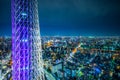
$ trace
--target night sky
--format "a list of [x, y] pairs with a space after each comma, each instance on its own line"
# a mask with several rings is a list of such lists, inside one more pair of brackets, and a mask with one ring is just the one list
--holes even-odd
[[[38, 0], [39, 4], [39, 19], [41, 31], [41, 35], [44, 36], [83, 36], [120, 36], [120, 0]], [[11, 36], [11, 5], [10, 0], [0, 0], [0, 36]]]

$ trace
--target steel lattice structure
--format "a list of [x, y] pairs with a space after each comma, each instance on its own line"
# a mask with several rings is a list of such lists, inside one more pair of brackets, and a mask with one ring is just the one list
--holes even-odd
[[41, 47], [41, 43], [39, 27], [38, 9], [38, 5], [37, 0], [12, 0], [12, 10], [11, 8], [12, 14], [12, 59], [13, 63], [12, 68], [12, 79], [15, 80], [44, 80], [43, 62], [42, 57]]

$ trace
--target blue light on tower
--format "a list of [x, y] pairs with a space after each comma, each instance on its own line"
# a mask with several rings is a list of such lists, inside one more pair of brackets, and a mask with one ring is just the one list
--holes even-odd
[[27, 16], [27, 13], [23, 12], [20, 14], [23, 16]]

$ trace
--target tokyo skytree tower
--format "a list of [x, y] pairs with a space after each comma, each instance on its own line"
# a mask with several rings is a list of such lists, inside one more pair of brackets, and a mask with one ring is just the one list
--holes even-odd
[[44, 80], [44, 75], [43, 64], [41, 48], [41, 43], [39, 27], [38, 7], [38, 3], [37, 0], [11, 0], [12, 8], [11, 7], [12, 15], [12, 62], [13, 60], [12, 69], [12, 79], [15, 80]]

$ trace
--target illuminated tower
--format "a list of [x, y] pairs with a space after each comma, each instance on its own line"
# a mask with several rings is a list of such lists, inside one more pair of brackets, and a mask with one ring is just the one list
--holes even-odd
[[44, 80], [43, 63], [41, 49], [41, 42], [39, 28], [38, 8], [38, 5], [37, 0], [12, 0], [12, 10], [11, 8], [12, 14], [12, 58], [13, 62], [12, 69], [12, 76], [13, 80]]

